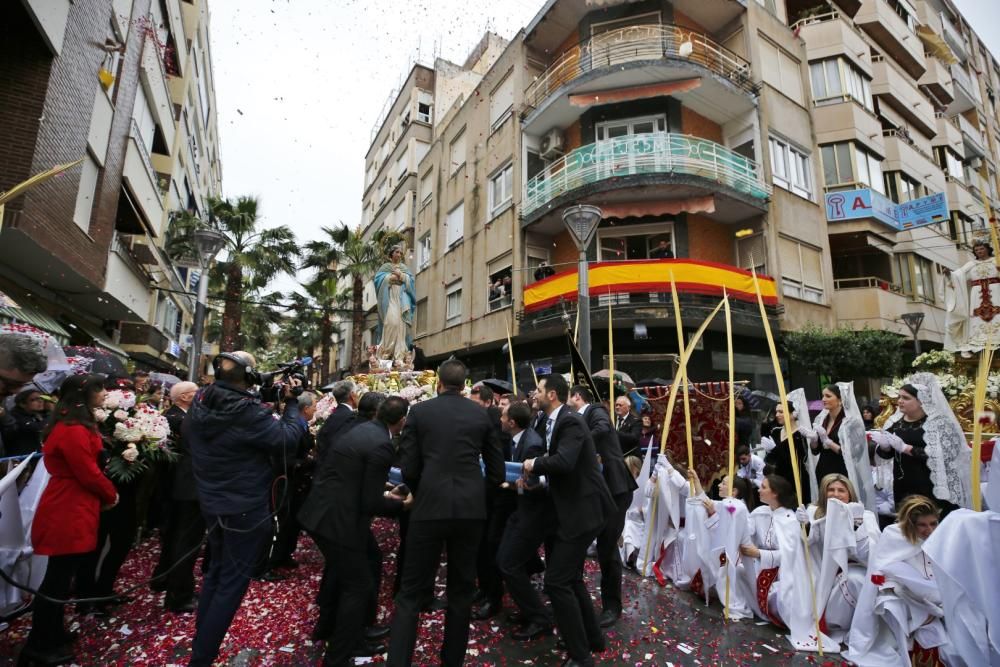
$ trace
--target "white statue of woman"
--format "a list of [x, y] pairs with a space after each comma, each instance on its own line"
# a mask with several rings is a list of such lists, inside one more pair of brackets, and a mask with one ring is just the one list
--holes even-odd
[[403, 252], [401, 247], [395, 246], [389, 250], [389, 261], [384, 262], [377, 270], [373, 279], [378, 303], [379, 325], [376, 335], [378, 342], [378, 357], [385, 359], [402, 361], [412, 347], [412, 329], [415, 311], [415, 289], [414, 278], [409, 268], [402, 262]]
[[982, 351], [990, 340], [994, 346], [1000, 343], [1000, 276], [991, 246], [985, 241], [978, 240], [973, 243], [974, 259], [951, 273], [951, 291], [947, 306], [944, 349], [968, 356], [972, 353]]

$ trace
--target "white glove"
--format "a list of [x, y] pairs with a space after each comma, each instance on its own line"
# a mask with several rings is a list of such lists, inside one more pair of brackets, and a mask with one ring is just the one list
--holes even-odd
[[804, 525], [809, 523], [810, 521], [809, 515], [807, 509], [801, 504], [795, 511], [795, 516], [798, 522]]
[[823, 447], [828, 449], [833, 442], [829, 437], [827, 431], [822, 426], [818, 426], [814, 429], [819, 441], [823, 446]]
[[893, 449], [890, 438], [891, 434], [887, 432], [878, 430], [867, 431], [867, 438], [876, 444], [880, 448], [884, 450]]
[[771, 438], [766, 436], [761, 438], [760, 444], [765, 452], [770, 452], [775, 449], [776, 445], [775, 441]]
[[654, 466], [655, 473], [658, 478], [662, 476], [664, 479], [668, 479], [672, 467], [665, 456], [659, 456]]
[[905, 442], [898, 436], [890, 432], [883, 431], [883, 442], [880, 443], [884, 450], [890, 448], [898, 452], [902, 453], [907, 446]]
[[797, 430], [807, 441], [811, 442], [815, 441], [816, 437], [816, 433], [806, 426], [805, 424], [798, 426]]
[[863, 524], [865, 508], [860, 502], [852, 502], [847, 505], [855, 525], [857, 526]]
[[644, 489], [644, 496], [647, 498], [652, 498], [655, 492], [656, 488], [656, 483], [655, 479], [651, 479], [646, 482]]

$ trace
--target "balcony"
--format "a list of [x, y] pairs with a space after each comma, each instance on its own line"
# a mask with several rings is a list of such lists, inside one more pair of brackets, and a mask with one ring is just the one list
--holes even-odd
[[[925, 96], [921, 94], [911, 77], [898, 69], [886, 59], [880, 56], [872, 56], [874, 79], [871, 86], [873, 95], [891, 106], [925, 135], [933, 135], [936, 129], [936, 122], [933, 108]], [[883, 0], [875, 0], [880, 4], [884, 4]]]
[[962, 64], [952, 64], [949, 69], [953, 80], [954, 99], [948, 108], [949, 114], [962, 113], [971, 109], [981, 106], [981, 96], [978, 86], [972, 79]]
[[115, 233], [112, 241], [103, 291], [107, 296], [112, 298], [124, 307], [132, 318], [146, 318], [151, 305], [152, 295], [150, 287], [150, 278], [141, 268], [121, 236]]
[[708, 37], [677, 26], [656, 24], [629, 26], [597, 35], [570, 48], [557, 57], [550, 65], [525, 91], [526, 103], [532, 108], [523, 120], [524, 130], [538, 135], [557, 127], [566, 127], [578, 118], [582, 108], [598, 103], [598, 96], [602, 103], [672, 95], [698, 113], [720, 124], [744, 115], [755, 107], [757, 90], [752, 80], [749, 63]]
[[926, 60], [927, 70], [918, 81], [918, 85], [924, 88], [943, 105], [948, 105], [955, 99], [954, 87], [951, 74], [948, 67], [937, 58], [927, 54]]
[[903, 312], [925, 312], [925, 324], [921, 331], [921, 339], [937, 342], [943, 341], [942, 325], [944, 321], [943, 310], [923, 301], [916, 301], [904, 294], [899, 286], [877, 277], [834, 279], [835, 290], [834, 307], [837, 320], [856, 329], [867, 327], [890, 331], [909, 337], [909, 331], [899, 318]]
[[885, 142], [885, 153], [882, 167], [883, 171], [902, 171], [929, 186], [932, 191], [939, 192], [944, 191], [944, 177], [941, 169], [933, 157], [914, 141], [908, 133], [898, 130], [884, 130], [883, 134]]
[[867, 74], [871, 75], [871, 67], [867, 56], [870, 51], [870, 47], [867, 41], [842, 13], [836, 11], [806, 17], [797, 21], [790, 27], [793, 32], [798, 31], [800, 38], [805, 41], [809, 58], [813, 60], [844, 56], [853, 63], [857, 65]]
[[[656, 319], [658, 323], [671, 319], [673, 314], [670, 282], [671, 274], [676, 284], [685, 323], [696, 326], [717, 303], [725, 289], [730, 296], [735, 326], [758, 330], [750, 335], [759, 336], [760, 319], [755, 290], [750, 272], [736, 267], [686, 259], [671, 260], [650, 260], [590, 263], [588, 275], [590, 288], [592, 321], [606, 321], [609, 302], [614, 306], [616, 323], [634, 319]], [[576, 269], [562, 272], [525, 286], [523, 309], [518, 315], [522, 333], [562, 325], [564, 315], [574, 316], [578, 297], [577, 274]], [[781, 310], [778, 300], [778, 290], [773, 277], [758, 276], [761, 292], [769, 317], [777, 317]]]
[[158, 234], [164, 213], [161, 192], [158, 186], [158, 177], [153, 168], [150, 157], [134, 119], [131, 125], [126, 152], [123, 176], [150, 230]]
[[980, 130], [962, 115], [954, 116], [960, 130], [966, 151], [966, 157], [974, 157], [972, 156], [986, 157], [986, 146], [983, 134]]
[[181, 354], [180, 345], [154, 325], [144, 322], [124, 322], [121, 326], [120, 345], [132, 357], [159, 368], [171, 369], [184, 365], [178, 363], [178, 358]]
[[965, 158], [965, 151], [961, 132], [956, 121], [949, 117], [944, 113], [936, 113], [936, 120], [937, 132], [932, 141], [933, 146], [947, 146], [958, 154], [960, 158]]
[[972, 194], [964, 182], [954, 177], [947, 177], [946, 192], [950, 210], [957, 210], [968, 216], [972, 216], [982, 212], [982, 200]]
[[942, 36], [958, 59], [962, 62], [968, 59], [969, 52], [966, 40], [962, 34], [945, 14], [941, 12], [940, 17], [942, 29]]
[[152, 111], [158, 127], [163, 133], [165, 146], [169, 147], [173, 145], [175, 129], [173, 109], [173, 103], [166, 73], [161, 54], [153, 38], [147, 37], [143, 47], [141, 65], [141, 78], [147, 83], [144, 87]]
[[926, 68], [922, 42], [886, 0], [865, 0], [855, 19], [855, 23], [866, 32], [914, 79], [922, 76]]
[[817, 143], [824, 144], [847, 141], [856, 141], [880, 155], [884, 155], [885, 151], [881, 123], [874, 113], [870, 112], [849, 96], [834, 98], [814, 102], [813, 117]]
[[735, 222], [766, 209], [771, 188], [763, 181], [759, 165], [722, 145], [697, 137], [664, 133], [651, 133], [613, 139], [583, 146], [554, 161], [527, 183], [522, 208], [523, 224], [528, 225], [566, 205], [603, 192], [601, 201], [627, 201], [633, 199], [678, 200], [680, 204], [688, 197], [715, 197], [714, 211], [725, 221]]

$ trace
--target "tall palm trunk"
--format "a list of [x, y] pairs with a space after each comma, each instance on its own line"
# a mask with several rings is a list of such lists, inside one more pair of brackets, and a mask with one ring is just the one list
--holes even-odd
[[235, 350], [240, 338], [242, 310], [241, 300], [243, 287], [243, 277], [240, 265], [232, 263], [228, 269], [225, 293], [225, 304], [223, 313], [221, 351], [230, 352]]
[[329, 379], [331, 367], [331, 350], [332, 328], [332, 320], [329, 308], [329, 303], [324, 308], [321, 323], [321, 332], [322, 336], [321, 347], [321, 381], [323, 385], [326, 385]]
[[355, 274], [352, 284], [352, 346], [351, 363], [352, 369], [356, 372], [360, 372], [363, 359], [362, 339], [364, 323], [363, 302], [363, 288], [364, 284], [361, 276]]

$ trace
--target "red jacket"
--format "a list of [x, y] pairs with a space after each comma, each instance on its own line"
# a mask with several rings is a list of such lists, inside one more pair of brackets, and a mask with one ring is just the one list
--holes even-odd
[[101, 506], [114, 502], [117, 493], [115, 487], [98, 466], [98, 456], [102, 450], [100, 435], [84, 426], [59, 423], [53, 429], [43, 444], [43, 461], [51, 477], [44, 491], [32, 524], [32, 542], [35, 554], [51, 556], [92, 552], [96, 547]]

